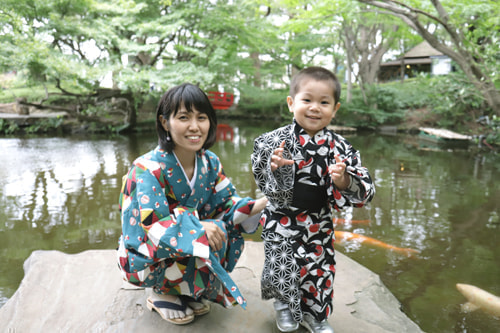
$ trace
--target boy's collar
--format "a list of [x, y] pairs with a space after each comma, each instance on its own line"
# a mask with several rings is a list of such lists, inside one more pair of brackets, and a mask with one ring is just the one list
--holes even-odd
[[[311, 137], [298, 123], [295, 118], [293, 119], [294, 131], [297, 136], [298, 139], [299, 137], [300, 136], [307, 136], [308, 138], [312, 138]], [[324, 127], [315, 134], [314, 137], [318, 136], [318, 134], [320, 135], [324, 135], [326, 127]]]

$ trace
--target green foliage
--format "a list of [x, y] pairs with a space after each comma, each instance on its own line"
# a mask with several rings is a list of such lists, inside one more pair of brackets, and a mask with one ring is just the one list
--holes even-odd
[[405, 79], [403, 83], [396, 81], [386, 83], [382, 85], [394, 91], [394, 96], [398, 101], [400, 108], [409, 109], [413, 109], [425, 107], [429, 104], [432, 91], [431, 80], [429, 76], [423, 75], [419, 75], [417, 78]]
[[486, 128], [485, 133], [483, 137], [479, 137], [478, 140], [484, 140], [487, 144], [494, 145], [498, 147], [500, 147], [500, 117], [493, 115], [490, 120], [490, 118], [488, 117], [484, 117], [487, 119], [485, 123]]
[[393, 86], [387, 85], [372, 85], [367, 87], [366, 92], [367, 103], [366, 104], [360, 89], [353, 90], [353, 100], [349, 103], [342, 103], [341, 108], [336, 117], [339, 119], [335, 122], [349, 126], [362, 127], [372, 127], [387, 124], [395, 124], [400, 122], [404, 118], [405, 104], [402, 99], [398, 96], [399, 90]]
[[[383, 9], [386, 14], [391, 14], [400, 18], [416, 32], [437, 49], [452, 59], [459, 68], [466, 74], [468, 81], [473, 82], [490, 108], [499, 116], [500, 110], [500, 91], [493, 88], [499, 78], [498, 63], [500, 51], [500, 32], [498, 28], [500, 21], [500, 7], [496, 1], [486, 0], [458, 0], [442, 1], [438, 0], [427, 2], [412, 0], [404, 2], [394, 1], [357, 0], [359, 1]], [[445, 101], [448, 107], [454, 104], [449, 101]], [[462, 92], [458, 89], [459, 97], [464, 97]], [[464, 101], [465, 105], [472, 101]], [[447, 127], [452, 124], [446, 123]]]
[[50, 117], [52, 118], [39, 119], [34, 123], [28, 126], [24, 127], [20, 127], [17, 123], [13, 121], [9, 121], [5, 119], [0, 119], [0, 134], [8, 135], [9, 134], [14, 134], [22, 132], [29, 134], [40, 133], [45, 133], [52, 132], [60, 130], [64, 120], [63, 117]]
[[252, 85], [246, 85], [244, 86], [240, 86], [241, 90], [241, 95], [238, 108], [255, 117], [263, 116], [267, 118], [273, 118], [286, 117], [286, 113], [288, 113], [288, 108], [286, 104], [286, 99], [288, 92], [287, 90], [264, 90]]
[[53, 131], [59, 129], [63, 122], [63, 117], [50, 117], [52, 118], [41, 119], [39, 120], [35, 123], [29, 126], [24, 129], [25, 132], [30, 134], [35, 133], [45, 133]]
[[482, 97], [475, 87], [468, 81], [462, 73], [451, 73], [445, 76], [439, 76], [430, 81], [431, 93], [429, 96], [429, 105], [434, 113], [439, 116], [438, 125], [447, 128], [460, 127], [465, 123], [474, 121], [479, 110], [484, 110], [484, 101]]
[[[344, 42], [348, 28], [358, 32], [351, 40], [359, 46], [381, 46], [383, 40], [395, 41], [385, 45], [396, 55], [409, 49], [421, 36], [411, 32], [397, 19], [370, 11], [366, 5], [344, 0], [339, 1], [319, 0], [306, 3], [295, 0], [246, 0], [224, 1], [202, 0], [196, 1], [174, 0], [69, 0], [56, 1], [35, 0], [3, 0], [0, 12], [0, 70], [17, 72], [25, 91], [12, 87], [0, 94], [0, 102], [12, 102], [15, 97], [27, 97], [29, 102], [38, 102], [46, 98], [45, 86], [49, 94], [57, 92], [66, 94], [66, 99], [49, 97], [45, 103], [61, 103], [81, 106], [89, 116], [97, 114], [99, 105], [87, 105], [87, 100], [103, 87], [112, 87], [131, 94], [137, 108], [149, 94], [159, 95], [172, 86], [184, 82], [196, 83], [204, 90], [238, 91], [242, 94], [238, 106], [253, 116], [270, 116], [279, 111], [283, 119], [290, 119], [285, 102], [287, 85], [297, 69], [312, 65], [322, 65], [336, 71], [350, 57], [351, 67], [359, 69], [358, 76], [365, 76], [362, 83], [373, 82], [378, 58], [360, 49], [359, 54], [349, 53]], [[443, 126], [451, 126], [458, 119], [472, 118], [476, 109], [484, 108], [483, 98], [472, 89], [461, 90], [458, 83], [449, 82], [432, 85], [435, 79], [419, 78], [414, 81], [367, 87], [366, 97], [355, 91], [352, 103], [343, 103], [339, 119], [353, 125], [372, 126], [395, 123], [400, 120], [405, 109], [431, 105], [439, 115]], [[492, 79], [498, 81], [498, 28], [498, 8], [490, 0], [445, 2], [451, 21], [464, 37], [463, 45]], [[407, 3], [438, 16], [432, 4], [412, 0]], [[375, 23], [378, 27], [375, 39], [365, 38], [361, 28], [374, 28]], [[451, 45], [444, 30], [438, 27], [435, 35], [443, 44]], [[453, 96], [459, 96], [462, 101], [454, 101]], [[465, 112], [467, 117], [459, 117], [460, 112]]]
[[19, 130], [19, 126], [14, 122], [10, 122], [4, 119], [0, 119], [0, 134], [11, 134], [15, 133]]

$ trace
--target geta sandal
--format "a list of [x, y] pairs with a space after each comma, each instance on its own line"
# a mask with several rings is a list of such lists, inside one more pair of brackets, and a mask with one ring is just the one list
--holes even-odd
[[166, 301], [153, 301], [150, 297], [147, 300], [147, 308], [151, 311], [155, 310], [163, 319], [171, 323], [178, 325], [182, 325], [187, 324], [192, 322], [195, 318], [193, 314], [184, 316], [183, 318], [169, 318], [159, 309], [168, 309], [186, 312], [187, 306], [184, 300], [181, 297], [181, 305], [172, 302]]
[[[193, 298], [189, 296], [184, 295], [180, 295], [179, 298], [192, 309], [195, 316], [199, 316], [204, 315], [210, 312], [211, 308], [210, 304], [202, 302], [201, 300], [197, 301]], [[193, 303], [196, 303], [197, 306], [193, 306]]]

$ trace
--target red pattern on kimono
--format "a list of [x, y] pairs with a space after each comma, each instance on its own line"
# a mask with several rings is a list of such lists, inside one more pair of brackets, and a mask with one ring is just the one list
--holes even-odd
[[[302, 321], [303, 312], [308, 312], [318, 320], [325, 320], [332, 313], [333, 283], [335, 272], [335, 263], [333, 243], [334, 234], [332, 218], [332, 208], [338, 210], [348, 206], [361, 207], [372, 199], [375, 189], [367, 169], [362, 166], [359, 153], [344, 138], [325, 128], [311, 137], [294, 121], [294, 123], [262, 135], [255, 140], [252, 158], [252, 168], [257, 185], [270, 201], [260, 218], [263, 228], [262, 236], [265, 248], [265, 258], [264, 269], [261, 281], [261, 292], [264, 299], [275, 298], [287, 303], [295, 321]], [[350, 187], [342, 191], [336, 188], [328, 172], [328, 166], [335, 163], [337, 154], [346, 165], [346, 172], [350, 177]], [[272, 172], [270, 163], [272, 153], [285, 140], [283, 157], [294, 161], [294, 165], [284, 166]]]
[[[124, 280], [141, 287], [151, 287], [157, 293], [177, 295], [181, 294], [190, 296], [196, 299], [205, 298], [228, 307], [235, 304], [245, 307], [246, 302], [236, 285], [229, 275], [235, 266], [242, 252], [244, 244], [241, 231], [255, 232], [257, 225], [251, 230], [243, 230], [240, 224], [247, 219], [255, 201], [250, 198], [240, 198], [229, 180], [225, 175], [218, 157], [210, 151], [201, 151], [197, 153], [197, 170], [193, 189], [191, 187], [173, 153], [172, 154], [157, 148], [135, 160], [128, 174], [124, 177], [119, 201], [121, 213], [122, 233], [119, 241], [118, 262]], [[216, 224], [226, 233], [226, 241], [221, 250], [215, 252], [209, 247], [207, 235], [199, 220]]]

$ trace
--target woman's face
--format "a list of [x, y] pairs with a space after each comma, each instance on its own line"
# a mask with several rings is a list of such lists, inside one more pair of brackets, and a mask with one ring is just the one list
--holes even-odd
[[162, 117], [160, 118], [163, 128], [170, 133], [169, 134], [175, 145], [174, 150], [176, 154], [194, 153], [200, 150], [203, 146], [208, 136], [210, 125], [210, 121], [208, 115], [200, 112], [193, 108], [193, 112], [188, 112], [183, 104], [182, 104], [176, 115], [172, 114], [168, 120]]

